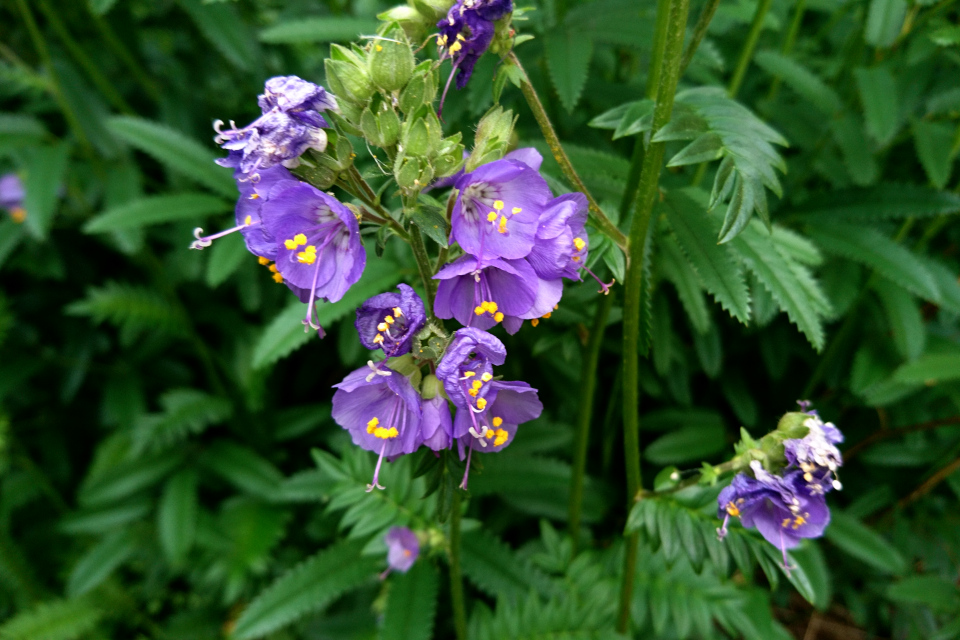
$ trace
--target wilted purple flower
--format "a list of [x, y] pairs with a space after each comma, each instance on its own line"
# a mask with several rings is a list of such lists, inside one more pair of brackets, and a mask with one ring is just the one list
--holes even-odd
[[[512, 0], [459, 0], [450, 9], [446, 17], [437, 23], [440, 34], [438, 38], [441, 59], [451, 58], [453, 64], [450, 79], [459, 71], [456, 84], [458, 89], [462, 89], [469, 79], [476, 63], [492, 42], [495, 32], [495, 22], [513, 11]], [[445, 95], [450, 83], [449, 78], [443, 95]]]
[[845, 439], [833, 423], [825, 423], [816, 415], [806, 411], [810, 416], [802, 424], [809, 429], [807, 435], [799, 439], [789, 439], [784, 441], [785, 457], [791, 466], [798, 467], [803, 473], [803, 478], [812, 492], [821, 493], [834, 489], [840, 490], [842, 486], [837, 476], [837, 470], [843, 463], [842, 456], [836, 445]]
[[314, 301], [317, 297], [337, 302], [360, 277], [365, 265], [366, 255], [360, 237], [358, 220], [350, 210], [333, 197], [306, 183], [301, 182], [278, 193], [271, 192], [271, 198], [263, 205], [262, 216], [268, 232], [277, 240], [276, 266], [285, 283], [309, 305], [304, 323], [321, 331], [319, 324], [313, 324]]
[[379, 473], [384, 457], [392, 458], [399, 455], [413, 453], [422, 443], [421, 427], [422, 417], [421, 399], [408, 378], [397, 372], [369, 377], [369, 369], [365, 367], [351, 373], [340, 383], [333, 386], [338, 390], [334, 393], [332, 415], [337, 424], [349, 431], [354, 444], [366, 450], [378, 453], [379, 457], [371, 484], [367, 485], [367, 491], [383, 487], [378, 484]]
[[25, 191], [19, 177], [14, 173], [9, 173], [0, 177], [0, 207], [7, 209], [13, 221], [19, 224], [23, 222], [26, 218], [26, 212], [23, 206], [23, 201], [25, 197]]
[[453, 438], [453, 423], [448, 402], [440, 394], [431, 399], [424, 399], [422, 405], [423, 414], [422, 429], [423, 444], [435, 452], [447, 449], [451, 446]]
[[812, 493], [804, 483], [802, 471], [790, 471], [783, 477], [767, 472], [757, 460], [750, 464], [755, 478], [743, 473], [737, 474], [729, 486], [723, 489], [718, 497], [719, 515], [724, 518], [723, 526], [717, 531], [721, 538], [726, 535], [727, 522], [731, 516], [740, 518], [744, 527], [756, 527], [767, 541], [781, 549], [785, 568], [789, 571], [785, 550], [795, 547], [802, 538], [820, 537], [831, 518], [823, 493]]
[[480, 166], [474, 171], [461, 177], [455, 185], [459, 192], [452, 212], [451, 237], [468, 253], [480, 259], [491, 258], [517, 259], [525, 257], [533, 247], [538, 224], [543, 208], [551, 198], [549, 187], [537, 171], [521, 161], [503, 159]]
[[475, 407], [481, 398], [485, 396], [490, 386], [485, 384], [493, 379], [492, 367], [502, 365], [506, 358], [506, 348], [500, 340], [485, 331], [470, 327], [456, 330], [436, 369], [436, 376], [443, 384], [448, 397], [459, 408]]
[[392, 527], [385, 536], [384, 540], [388, 549], [387, 561], [389, 568], [380, 576], [382, 580], [392, 569], [405, 574], [413, 565], [418, 558], [420, 547], [418, 537], [408, 527]]
[[264, 114], [272, 110], [278, 110], [305, 124], [318, 128], [329, 128], [328, 124], [319, 112], [328, 111], [339, 113], [337, 100], [322, 87], [295, 76], [279, 76], [268, 79], [265, 84], [264, 93], [258, 97], [258, 104]]
[[380, 294], [369, 299], [357, 309], [355, 324], [362, 344], [368, 349], [382, 349], [387, 358], [403, 355], [409, 352], [414, 337], [424, 325], [426, 317], [425, 307], [419, 296], [408, 284], [398, 284], [399, 293], [389, 292]]

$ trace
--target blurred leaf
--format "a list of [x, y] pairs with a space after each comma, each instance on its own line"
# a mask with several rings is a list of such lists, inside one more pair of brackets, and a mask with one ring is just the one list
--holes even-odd
[[436, 569], [428, 559], [422, 558], [405, 574], [393, 574], [381, 631], [379, 636], [380, 640], [429, 640], [433, 635], [434, 620], [437, 610], [437, 599], [440, 585]]
[[69, 514], [61, 519], [58, 529], [69, 534], [101, 534], [114, 531], [118, 527], [141, 518], [151, 511], [152, 503], [148, 498], [141, 496], [113, 506], [93, 509], [82, 509], [74, 513]]
[[212, 151], [180, 133], [164, 125], [133, 116], [114, 116], [108, 120], [107, 125], [112, 133], [134, 147], [148, 154], [172, 170], [231, 199], [235, 199], [238, 193], [229, 169], [220, 167], [213, 162], [216, 157]]
[[[783, 82], [825, 115], [831, 117], [842, 110], [842, 102], [837, 92], [826, 84], [812, 72], [794, 60], [774, 51], [763, 51], [756, 54], [754, 60], [759, 66], [772, 75], [781, 78]], [[898, 2], [903, 0], [888, 0]]]
[[494, 534], [480, 530], [465, 534], [462, 538], [461, 559], [463, 574], [480, 589], [489, 595], [517, 600], [533, 590], [548, 597], [555, 590], [548, 577], [539, 570], [520, 558], [502, 541]]
[[186, 321], [179, 309], [170, 305], [168, 300], [158, 292], [148, 287], [130, 285], [109, 281], [100, 288], [90, 288], [85, 299], [71, 303], [63, 310], [67, 315], [88, 316], [97, 324], [107, 321], [117, 326], [126, 337], [125, 342], [129, 343], [136, 334], [143, 331], [162, 331], [175, 335], [183, 335], [186, 331]]
[[873, 184], [879, 176], [880, 169], [873, 154], [872, 149], [867, 139], [860, 119], [851, 115], [833, 120], [832, 129], [834, 138], [840, 148], [848, 172], [852, 181], [859, 186], [867, 186]]
[[832, 509], [831, 521], [825, 532], [826, 538], [848, 554], [884, 573], [899, 575], [905, 573], [908, 568], [907, 562], [901, 553], [883, 537], [853, 517], [837, 509]]
[[259, 56], [259, 50], [253, 35], [244, 22], [240, 19], [231, 3], [222, 2], [215, 4], [198, 0], [177, 0], [189, 15], [199, 30], [227, 60], [240, 70], [249, 71], [255, 67]]
[[931, 184], [938, 189], [944, 189], [950, 177], [953, 161], [952, 155], [954, 126], [948, 123], [930, 122], [923, 120], [916, 120], [913, 124], [913, 130], [914, 142], [918, 156]]
[[908, 184], [885, 184], [866, 189], [854, 189], [816, 194], [807, 200], [796, 212], [805, 216], [815, 217], [819, 220], [832, 221], [874, 221], [912, 217], [926, 217], [949, 214], [960, 212], [960, 196], [951, 193]]
[[900, 123], [900, 106], [898, 102], [897, 87], [893, 76], [886, 67], [877, 66], [869, 68], [856, 68], [854, 73], [866, 119], [866, 130], [882, 147], [890, 142], [897, 131]]
[[183, 452], [173, 451], [135, 459], [127, 460], [84, 482], [78, 494], [79, 502], [85, 506], [101, 506], [130, 496], [158, 483], [175, 469], [183, 460]]
[[103, 615], [101, 611], [85, 599], [74, 599], [72, 600], [55, 600], [41, 603], [29, 610], [20, 612], [0, 625], [0, 638], [7, 640], [73, 640], [82, 636], [93, 630]]
[[644, 448], [644, 457], [654, 463], [659, 465], [687, 463], [701, 460], [709, 457], [723, 450], [727, 445], [725, 431], [722, 426], [711, 424], [696, 426], [686, 426], [662, 436]]
[[870, 45], [877, 47], [889, 47], [895, 42], [902, 29], [908, 6], [906, 0], [870, 0], [870, 5], [867, 16], [864, 34], [864, 40]]
[[199, 434], [210, 425], [220, 423], [230, 416], [233, 407], [228, 400], [193, 389], [176, 389], [165, 392], [159, 399], [163, 412], [141, 416], [133, 426], [131, 451], [135, 456], [143, 452], [168, 448], [184, 440], [191, 434]]
[[240, 266], [245, 258], [250, 257], [241, 234], [235, 233], [217, 240], [209, 251], [210, 256], [207, 265], [205, 280], [209, 287], [214, 288], [226, 281]]
[[674, 285], [692, 326], [697, 333], [703, 334], [709, 331], [711, 322], [704, 298], [698, 274], [683, 256], [674, 237], [666, 237], [661, 240], [660, 246], [662, 253], [661, 267], [666, 278], [671, 281]]
[[24, 226], [32, 235], [45, 240], [53, 223], [53, 217], [59, 201], [70, 152], [70, 147], [66, 142], [54, 145], [37, 147], [28, 158], [25, 168], [24, 188], [25, 192], [24, 205], [27, 215]]
[[154, 196], [139, 199], [109, 210], [88, 220], [83, 227], [84, 233], [96, 233], [135, 228], [151, 225], [183, 220], [193, 220], [200, 223], [204, 217], [232, 209], [232, 204], [216, 197], [200, 193], [181, 193], [176, 195]]
[[251, 449], [226, 440], [219, 440], [204, 451], [203, 462], [205, 466], [241, 490], [269, 501], [278, 500], [280, 484], [283, 480], [283, 475], [274, 465]]
[[931, 353], [922, 356], [912, 362], [904, 364], [894, 372], [893, 379], [899, 382], [907, 384], [932, 384], [960, 379], [960, 354], [954, 353]]
[[76, 597], [82, 595], [95, 588], [108, 578], [112, 572], [132, 557], [137, 549], [134, 539], [125, 531], [117, 531], [105, 537], [80, 558], [71, 572], [67, 582], [66, 592], [69, 597]]
[[932, 575], [914, 575], [906, 578], [887, 587], [886, 592], [886, 597], [899, 603], [925, 605], [936, 611], [956, 611], [958, 604], [958, 593], [956, 585], [949, 581], [940, 577]]
[[367, 18], [343, 16], [328, 16], [301, 19], [283, 22], [274, 25], [261, 31], [259, 35], [260, 41], [272, 44], [293, 44], [327, 42], [346, 42], [354, 39], [361, 35], [371, 35], [375, 33], [377, 28], [377, 21], [371, 18]]
[[157, 530], [161, 547], [169, 563], [174, 566], [181, 564], [192, 547], [196, 530], [198, 507], [197, 484], [197, 473], [192, 470], [184, 470], [169, 479], [162, 494], [157, 512]]
[[281, 576], [255, 598], [246, 608], [237, 620], [232, 635], [238, 640], [262, 637], [307, 615], [322, 609], [343, 593], [358, 587], [374, 578], [382, 562], [382, 558], [359, 555], [363, 544], [357, 541], [338, 543], [318, 553]]
[[116, 4], [117, 0], [88, 0], [91, 10], [98, 15], [104, 15], [109, 12], [112, 7]]
[[593, 49], [593, 42], [581, 29], [571, 30], [560, 28], [549, 33], [543, 38], [546, 61], [554, 87], [565, 109], [572, 113], [578, 102], [586, 81]]

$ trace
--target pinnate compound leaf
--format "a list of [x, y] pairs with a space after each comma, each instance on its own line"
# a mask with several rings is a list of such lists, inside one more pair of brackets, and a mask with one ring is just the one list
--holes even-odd
[[4, 640], [75, 640], [93, 629], [104, 614], [86, 599], [71, 599], [44, 602], [5, 621], [0, 627], [0, 637]]
[[807, 338], [816, 350], [820, 351], [824, 345], [824, 337], [821, 314], [823, 309], [794, 269], [795, 265], [777, 249], [769, 234], [758, 222], [754, 221], [734, 241], [734, 247], [740, 254], [749, 269], [787, 314], [790, 319]]
[[880, 169], [864, 130], [863, 125], [859, 118], [852, 115], [847, 115], [832, 121], [832, 130], [834, 139], [839, 147], [848, 173], [852, 181], [859, 186], [867, 186], [877, 181]]
[[88, 220], [83, 227], [84, 233], [97, 233], [138, 228], [146, 226], [184, 220], [193, 220], [200, 222], [206, 216], [231, 210], [234, 206], [220, 198], [200, 193], [182, 193], [173, 195], [152, 196], [139, 199], [111, 209]]
[[675, 237], [668, 236], [660, 239], [661, 259], [661, 268], [665, 277], [673, 283], [677, 290], [679, 298], [694, 329], [700, 334], [705, 334], [710, 330], [711, 320], [704, 298], [699, 276], [692, 266], [683, 256]]
[[867, 221], [913, 217], [929, 217], [960, 212], [960, 195], [910, 184], [885, 184], [866, 189], [854, 189], [819, 193], [810, 198], [794, 211], [799, 214], [826, 221]]
[[644, 451], [644, 457], [654, 463], [659, 465], [687, 463], [707, 458], [723, 450], [726, 446], [725, 431], [721, 425], [710, 424], [695, 426], [687, 426], [666, 434], [649, 444]]
[[136, 544], [132, 537], [125, 531], [118, 531], [105, 537], [85, 553], [79, 560], [71, 572], [67, 582], [66, 592], [68, 596], [75, 597], [85, 594], [100, 585], [116, 569], [132, 557], [136, 550]]
[[825, 251], [851, 259], [876, 270], [879, 274], [899, 284], [912, 293], [930, 301], [937, 302], [940, 297], [935, 279], [920, 260], [904, 247], [874, 228], [867, 226], [836, 222], [819, 222], [815, 225], [810, 225], [808, 233]]
[[439, 580], [437, 570], [429, 560], [421, 559], [405, 574], [393, 574], [382, 628], [379, 636], [380, 640], [430, 640], [433, 630], [439, 591]]
[[284, 478], [282, 473], [270, 462], [251, 449], [229, 441], [218, 441], [204, 452], [203, 461], [205, 466], [238, 488], [250, 494], [271, 501], [280, 499], [280, 485]]
[[232, 405], [228, 400], [193, 389], [176, 389], [165, 392], [159, 399], [163, 412], [143, 415], [136, 422], [133, 429], [131, 451], [135, 456], [143, 452], [168, 448], [184, 440], [191, 435], [199, 434], [209, 426], [226, 420], [232, 412]]
[[348, 42], [355, 39], [360, 35], [376, 33], [377, 21], [371, 18], [367, 18], [343, 16], [328, 16], [301, 19], [284, 22], [271, 26], [261, 31], [259, 37], [261, 42], [273, 44], [299, 44], [333, 42]]
[[239, 617], [233, 631], [233, 637], [237, 640], [245, 640], [262, 637], [307, 615], [323, 608], [344, 593], [374, 579], [380, 568], [382, 557], [360, 555], [363, 545], [360, 541], [347, 541], [338, 543], [320, 552], [283, 575], [256, 597]]
[[564, 107], [568, 112], [572, 112], [578, 102], [587, 78], [590, 60], [592, 56], [593, 42], [581, 32], [561, 28], [544, 36], [544, 43], [547, 65], [553, 85]]
[[121, 462], [87, 479], [81, 487], [78, 496], [79, 501], [82, 505], [90, 507], [105, 505], [120, 500], [157, 484], [181, 464], [183, 460], [183, 453], [178, 450]]
[[742, 267], [737, 261], [731, 247], [717, 244], [715, 239], [719, 228], [717, 221], [706, 213], [705, 194], [700, 190], [685, 189], [667, 193], [666, 204], [667, 218], [676, 236], [679, 246], [701, 279], [704, 286], [722, 307], [741, 322], [745, 324], [750, 320], [749, 298]]
[[783, 82], [827, 116], [833, 116], [842, 109], [842, 101], [836, 91], [821, 80], [818, 76], [796, 61], [777, 52], [771, 51], [762, 51], [756, 55], [754, 60], [759, 66], [772, 75], [781, 78]]
[[884, 573], [899, 575], [904, 573], [908, 568], [907, 562], [901, 553], [883, 537], [854, 517], [834, 508], [831, 514], [831, 521], [825, 532], [827, 539], [848, 554]]
[[484, 592], [492, 596], [516, 600], [524, 597], [533, 590], [547, 597], [557, 590], [548, 577], [532, 565], [518, 557], [510, 547], [490, 532], [482, 531], [475, 531], [462, 536], [462, 569], [465, 576]]
[[231, 175], [231, 171], [214, 163], [215, 157], [211, 150], [181, 133], [165, 125], [133, 116], [113, 116], [107, 122], [107, 127], [116, 136], [136, 148], [146, 153], [172, 170], [231, 199], [237, 198], [237, 189]]

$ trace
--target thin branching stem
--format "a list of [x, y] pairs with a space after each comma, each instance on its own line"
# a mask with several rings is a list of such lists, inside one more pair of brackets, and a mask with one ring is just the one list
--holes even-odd
[[[681, 65], [681, 76], [687, 69], [704, 37], [720, 3], [720, 0], [708, 0], [702, 9], [697, 22], [694, 28], [691, 38], [686, 47]], [[805, 0], [798, 0], [802, 4]]]
[[760, 0], [756, 9], [751, 27], [744, 44], [728, 90], [730, 97], [735, 98], [738, 93], [750, 62], [753, 56], [767, 14], [772, 4], [772, 0]]
[[465, 603], [460, 560], [461, 542], [461, 494], [460, 490], [454, 490], [449, 527], [449, 572], [454, 625], [457, 640], [467, 640], [467, 633]]
[[[624, 446], [627, 476], [628, 508], [632, 506], [634, 497], [641, 488], [641, 476], [639, 442], [639, 359], [641, 324], [641, 302], [644, 284], [644, 266], [649, 248], [648, 237], [654, 204], [657, 198], [659, 178], [662, 169], [665, 147], [663, 142], [651, 142], [644, 155], [630, 233], [629, 259], [624, 289], [623, 410]], [[683, 43], [689, 7], [688, 0], [671, 0], [664, 55], [650, 138], [670, 120], [680, 71]], [[626, 634], [630, 625], [630, 616], [637, 552], [638, 535], [634, 534], [628, 539], [619, 607], [617, 630]]]
[[559, 165], [564, 175], [578, 191], [582, 192], [588, 200], [592, 222], [601, 232], [612, 240], [623, 250], [627, 251], [627, 238], [605, 214], [580, 177], [563, 148], [552, 124], [535, 89], [517, 57], [511, 52], [508, 56], [508, 60], [520, 70], [523, 76], [521, 84], [521, 90], [527, 101], [551, 151], [553, 156]]

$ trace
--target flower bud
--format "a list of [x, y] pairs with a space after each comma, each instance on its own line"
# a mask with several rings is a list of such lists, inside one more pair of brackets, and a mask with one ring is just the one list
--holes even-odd
[[394, 175], [398, 185], [402, 188], [407, 190], [414, 189], [418, 186], [426, 186], [424, 185], [418, 185], [421, 172], [420, 164], [421, 160], [415, 157], [403, 157], [402, 163], [399, 157], [395, 163]]
[[424, 15], [409, 5], [399, 5], [377, 15], [378, 20], [385, 22], [393, 22], [401, 27], [408, 40], [415, 42], [423, 41], [429, 30], [434, 26], [432, 22], [426, 19]]
[[478, 124], [475, 140], [475, 146], [466, 165], [466, 171], [471, 172], [479, 166], [502, 158], [508, 147], [515, 120], [513, 113], [509, 110], [503, 110], [501, 106], [496, 106], [487, 112]]
[[360, 105], [365, 104], [374, 93], [375, 88], [371, 82], [365, 53], [361, 49], [353, 50], [334, 44], [331, 48], [331, 58], [324, 60], [327, 80], [334, 95], [344, 98]]
[[437, 73], [431, 68], [430, 61], [426, 61], [419, 65], [411, 79], [400, 95], [399, 102], [400, 109], [406, 114], [413, 114], [422, 104], [431, 104], [436, 96], [438, 85]]
[[429, 374], [423, 378], [421, 386], [421, 397], [425, 400], [429, 400], [435, 398], [438, 394], [439, 396], [442, 386], [438, 378], [434, 374]]
[[415, 336], [412, 351], [415, 357], [421, 360], [433, 360], [438, 361], [443, 354], [449, 341], [449, 336], [444, 332], [442, 328], [429, 321], [426, 326]]
[[403, 88], [412, 76], [415, 65], [414, 55], [402, 29], [394, 28], [387, 32], [382, 39], [373, 40], [370, 56], [370, 75], [374, 84], [382, 90], [389, 93]]
[[298, 167], [294, 168], [291, 172], [309, 184], [321, 190], [327, 190], [335, 183], [339, 174], [338, 170], [324, 163], [311, 164], [303, 161]]
[[412, 0], [414, 8], [422, 14], [422, 16], [432, 23], [447, 15], [447, 13], [454, 4], [453, 0]]
[[431, 136], [428, 124], [425, 119], [418, 119], [411, 124], [403, 136], [403, 141], [404, 153], [409, 156], [420, 157], [426, 156], [430, 148]]

